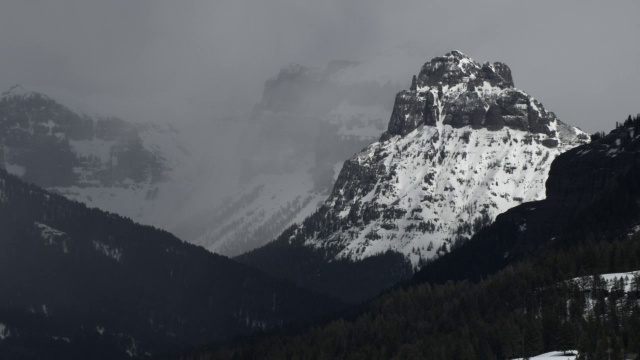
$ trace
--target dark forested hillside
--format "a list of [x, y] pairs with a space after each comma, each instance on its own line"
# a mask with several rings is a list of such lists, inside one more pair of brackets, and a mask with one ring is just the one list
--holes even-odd
[[634, 236], [624, 240], [584, 244], [508, 267], [477, 283], [466, 281], [434, 285], [424, 283], [392, 291], [371, 302], [361, 314], [353, 318], [339, 319], [296, 336], [273, 336], [217, 348], [209, 353], [191, 357], [195, 359], [477, 359], [507, 359], [530, 356], [556, 350], [579, 349], [589, 359], [603, 359], [602, 354], [613, 353], [611, 359], [622, 359], [622, 353], [637, 354], [640, 350], [640, 276], [626, 278], [627, 290], [619, 280], [610, 286], [599, 276], [589, 277], [585, 287], [582, 281], [565, 281], [581, 274], [595, 274], [630, 270], [640, 267], [640, 236]]
[[640, 276], [632, 275], [622, 280], [605, 281], [599, 274], [640, 270], [640, 236], [637, 232], [640, 219], [640, 137], [635, 125], [637, 119], [588, 144], [563, 154], [554, 161], [547, 185], [547, 199], [517, 207], [498, 217], [495, 223], [452, 252], [426, 265], [410, 284], [393, 290], [371, 302], [357, 315], [339, 319], [296, 335], [276, 335], [215, 348], [210, 352], [193, 357], [199, 359], [417, 359], [507, 359], [530, 356], [553, 350], [578, 349], [582, 359], [637, 359], [640, 349]]
[[[383, 290], [410, 278], [413, 273], [411, 264], [402, 254], [391, 251], [370, 257], [360, 261], [355, 261], [348, 259], [332, 259], [333, 253], [324, 248], [315, 248], [303, 245], [300, 239], [305, 236], [291, 228], [282, 233], [276, 240], [257, 250], [252, 251], [235, 258], [239, 261], [267, 272], [272, 275], [292, 281], [320, 293], [326, 293], [338, 297], [345, 302], [358, 303], [376, 296]], [[321, 221], [314, 225], [315, 220], [322, 220], [322, 215], [318, 212], [305, 220], [305, 229], [312, 231], [323, 228], [326, 224]], [[293, 237], [294, 241], [285, 241]]]
[[0, 170], [0, 358], [110, 359], [136, 357], [150, 357], [211, 341], [306, 320], [337, 310], [341, 305], [335, 300], [317, 295], [181, 241], [168, 233], [151, 227], [138, 225], [128, 219], [87, 207], [28, 184]]

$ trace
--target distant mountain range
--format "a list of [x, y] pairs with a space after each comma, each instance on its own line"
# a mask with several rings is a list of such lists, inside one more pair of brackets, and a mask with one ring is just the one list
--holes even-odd
[[182, 204], [194, 185], [197, 163], [184, 138], [175, 128], [167, 124], [140, 124], [128, 122], [121, 119], [94, 117], [77, 113], [44, 94], [26, 90], [18, 85], [0, 95], [0, 167], [25, 180], [78, 201], [126, 216], [146, 224], [170, 226], [176, 209], [185, 210]]
[[[328, 194], [344, 160], [377, 139], [383, 131], [392, 109], [392, 96], [401, 88], [397, 84], [362, 78], [367, 64], [335, 60], [322, 69], [290, 64], [265, 83], [263, 98], [257, 105], [248, 104], [251, 116], [221, 120], [214, 117], [209, 123], [185, 126], [154, 123], [138, 123], [111, 117], [88, 116], [72, 110], [46, 95], [16, 86], [2, 94], [0, 98], [0, 145], [0, 165], [13, 174], [72, 199], [129, 217], [135, 221], [164, 228], [189, 241], [221, 254], [235, 256], [265, 244], [276, 237], [285, 229], [315, 211]], [[213, 143], [206, 133], [225, 133]]]

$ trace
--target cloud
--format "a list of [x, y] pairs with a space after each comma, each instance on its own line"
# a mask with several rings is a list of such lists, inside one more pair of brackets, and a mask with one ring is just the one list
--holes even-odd
[[4, 69], [0, 84], [4, 89], [16, 83], [43, 90], [90, 111], [143, 120], [181, 121], [193, 117], [213, 119], [244, 111], [259, 101], [264, 81], [275, 74], [281, 66], [294, 62], [320, 67], [334, 59], [365, 61], [385, 56], [388, 66], [380, 68], [381, 78], [407, 82], [424, 62], [455, 47], [480, 61], [504, 61], [512, 67], [517, 86], [536, 96], [562, 119], [590, 131], [608, 129], [614, 121], [638, 110], [635, 103], [639, 89], [640, 50], [636, 37], [639, 32], [637, 16], [640, 5], [634, 1], [619, 2], [612, 6], [601, 2], [577, 1], [548, 1], [532, 2], [494, 1], [481, 3], [469, 1], [434, 2], [402, 0], [392, 2], [371, 0], [295, 1], [291, 0], [143, 1], [116, 0], [99, 2], [67, 0], [5, 0], [0, 7], [0, 65]]

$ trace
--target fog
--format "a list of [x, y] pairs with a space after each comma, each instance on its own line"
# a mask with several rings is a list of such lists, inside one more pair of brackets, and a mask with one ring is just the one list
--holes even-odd
[[[637, 100], [640, 93], [640, 20], [640, 3], [633, 0], [616, 2], [614, 6], [594, 1], [479, 2], [473, 1], [432, 2], [413, 0], [336, 0], [320, 1], [280, 0], [218, 0], [214, 1], [120, 0], [93, 2], [74, 0], [3, 0], [0, 6], [0, 93], [17, 83], [29, 90], [42, 92], [77, 111], [92, 115], [113, 116], [136, 122], [170, 123], [185, 135], [192, 150], [198, 157], [198, 181], [183, 199], [183, 223], [171, 225], [187, 238], [194, 227], [225, 221], [206, 215], [221, 206], [243, 181], [273, 172], [294, 172], [302, 169], [313, 174], [313, 184], [303, 190], [326, 194], [336, 166], [384, 130], [396, 91], [410, 86], [411, 75], [418, 73], [423, 63], [456, 48], [478, 61], [500, 61], [510, 65], [516, 86], [533, 95], [565, 122], [591, 132], [612, 129], [614, 123], [640, 111]], [[277, 77], [283, 67], [298, 64], [317, 69], [315, 74], [326, 74], [328, 64], [336, 59], [350, 61], [349, 70], [332, 77], [331, 84], [314, 81], [302, 82], [289, 93], [281, 93], [278, 101], [301, 101], [291, 108], [284, 104], [287, 115], [277, 114], [282, 108], [266, 106], [271, 114], [256, 116], [256, 105], [262, 101], [266, 81]], [[366, 136], [336, 145], [336, 133], [325, 135], [317, 117], [332, 117], [332, 111], [354, 111], [353, 105], [366, 105], [355, 110], [369, 112], [370, 119], [356, 126], [369, 129]], [[289, 222], [295, 214], [293, 186], [287, 199], [274, 187], [265, 199], [284, 198], [276, 207], [289, 210]], [[342, 97], [350, 103], [343, 109]], [[273, 185], [283, 180], [271, 179]]]
[[503, 61], [512, 68], [516, 85], [537, 97], [563, 120], [591, 132], [610, 128], [612, 121], [638, 111], [640, 48], [638, 44], [640, 4], [636, 1], [619, 1], [614, 5], [593, 1], [486, 2], [366, 1], [223, 0], [211, 1], [139, 1], [117, 0], [98, 2], [66, 0], [4, 0], [0, 6], [0, 63], [4, 69], [0, 88], [5, 89], [16, 83], [47, 93], [67, 104], [90, 113], [108, 114], [139, 121], [184, 121], [197, 118], [211, 121], [244, 112], [259, 100], [265, 80], [275, 75], [282, 66], [291, 63], [321, 66], [334, 59], [367, 61], [377, 56], [388, 56], [388, 67], [379, 69], [379, 77], [409, 83], [411, 74], [418, 72], [421, 64], [452, 49], [458, 49], [479, 61]]

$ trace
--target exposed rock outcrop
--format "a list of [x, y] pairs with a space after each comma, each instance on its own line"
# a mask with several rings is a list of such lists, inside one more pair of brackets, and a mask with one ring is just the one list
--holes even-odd
[[452, 51], [444, 56], [435, 58], [423, 66], [418, 76], [413, 79], [410, 89], [400, 92], [396, 97], [396, 103], [387, 131], [382, 137], [383, 141], [394, 135], [404, 136], [421, 125], [435, 126], [441, 114], [445, 114], [443, 122], [457, 129], [466, 126], [496, 130], [506, 126], [511, 129], [556, 136], [552, 125], [558, 121], [554, 114], [546, 111], [538, 101], [522, 91], [515, 89], [510, 69], [507, 65], [499, 62], [480, 64], [458, 51]]

